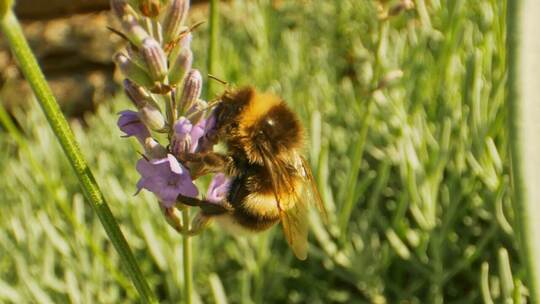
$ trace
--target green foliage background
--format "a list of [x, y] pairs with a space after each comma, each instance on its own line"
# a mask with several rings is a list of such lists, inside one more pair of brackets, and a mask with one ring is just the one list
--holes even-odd
[[[522, 270], [517, 254], [509, 195], [510, 182], [505, 109], [505, 8], [498, 0], [417, 0], [415, 8], [384, 20], [380, 19], [376, 1], [282, 1], [279, 6], [263, 1], [233, 1], [221, 8], [221, 27], [218, 76], [236, 85], [250, 84], [280, 94], [298, 111], [305, 123], [310, 144], [305, 147], [331, 217], [327, 226], [313, 214], [310, 256], [306, 262], [295, 261], [278, 228], [257, 236], [244, 238], [223, 234], [217, 225], [194, 240], [194, 274], [197, 299], [203, 302], [230, 303], [439, 303], [518, 302], [527, 291], [521, 286]], [[38, 106], [15, 111], [15, 124], [1, 111], [0, 196], [0, 302], [15, 303], [136, 303], [138, 296], [118, 265], [118, 258], [97, 219], [85, 203], [77, 183]], [[124, 140], [115, 125], [117, 112], [130, 106], [121, 95], [85, 117], [84, 126], [75, 120], [73, 124], [80, 144], [152, 288], [164, 303], [179, 303], [182, 293], [181, 237], [166, 224], [153, 197], [145, 192], [135, 196], [137, 148], [135, 140]], [[204, 67], [208, 39], [201, 29], [194, 38], [195, 66]], [[383, 1], [384, 8], [392, 7], [397, 1]]]

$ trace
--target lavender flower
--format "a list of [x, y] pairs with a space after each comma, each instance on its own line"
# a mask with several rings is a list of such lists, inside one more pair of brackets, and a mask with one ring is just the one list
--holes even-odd
[[215, 110], [205, 119], [203, 119], [204, 123], [204, 129], [203, 136], [199, 139], [198, 148], [198, 152], [202, 152], [209, 151], [213, 148], [214, 145], [217, 141], [216, 123], [216, 119]]
[[213, 203], [218, 203], [223, 202], [226, 198], [230, 188], [231, 184], [231, 179], [224, 174], [218, 172], [213, 178], [208, 188], [206, 199], [207, 200]]
[[143, 189], [153, 192], [158, 198], [164, 207], [169, 208], [174, 205], [179, 194], [191, 197], [195, 197], [199, 194], [196, 187], [193, 183], [189, 171], [182, 165], [181, 165], [173, 155], [168, 154], [166, 158], [151, 160], [142, 159], [137, 162], [137, 170], [142, 177], [137, 184], [137, 193]]
[[[173, 207], [179, 194], [194, 197], [198, 195], [198, 191], [192, 180], [191, 172], [178, 161], [186, 153], [195, 153], [209, 151], [216, 141], [214, 115], [206, 119], [207, 102], [200, 100], [202, 85], [202, 76], [198, 70], [192, 68], [193, 54], [191, 47], [192, 34], [190, 27], [184, 25], [190, 4], [190, 0], [111, 0], [111, 7], [122, 26], [122, 35], [128, 38], [129, 42], [125, 49], [114, 56], [115, 62], [126, 78], [123, 83], [126, 94], [138, 111], [122, 111], [118, 120], [118, 126], [126, 137], [135, 136], [144, 148], [145, 156], [137, 162], [136, 168], [141, 177], [137, 184], [137, 193], [144, 189], [150, 191], [158, 198], [165, 209]], [[230, 182], [224, 175], [216, 175], [209, 191], [209, 200], [222, 201], [228, 190]], [[210, 220], [200, 213], [193, 220], [192, 226], [196, 231], [205, 227]], [[177, 228], [177, 223], [168, 212], [167, 219], [180, 232], [185, 231]], [[170, 142], [161, 144], [155, 138], [168, 138]], [[152, 137], [153, 132], [167, 134], [168, 136]], [[171, 148], [164, 148], [168, 143]]]
[[192, 153], [196, 151], [199, 143], [199, 139], [204, 135], [205, 131], [205, 121], [201, 120], [198, 124], [192, 125], [191, 121], [184, 117], [180, 117], [180, 119], [175, 123], [174, 128], [174, 136], [171, 145], [171, 149], [175, 155], [180, 155], [187, 152], [191, 152]]
[[126, 137], [135, 136], [143, 145], [146, 138], [151, 137], [150, 133], [148, 129], [141, 120], [137, 112], [126, 110], [119, 113], [120, 115], [117, 124], [121, 131], [124, 132]]

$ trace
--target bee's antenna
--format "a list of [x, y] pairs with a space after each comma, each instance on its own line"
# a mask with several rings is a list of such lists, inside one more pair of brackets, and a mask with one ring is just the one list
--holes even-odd
[[194, 24], [191, 27], [190, 25], [189, 31], [192, 32], [197, 28], [206, 22], [207, 21], [201, 20], [203, 21], [199, 21]]
[[226, 86], [228, 86], [228, 82], [225, 81], [219, 78], [214, 75], [210, 74], [208, 74], [208, 76], [209, 78], [219, 82], [220, 83]]

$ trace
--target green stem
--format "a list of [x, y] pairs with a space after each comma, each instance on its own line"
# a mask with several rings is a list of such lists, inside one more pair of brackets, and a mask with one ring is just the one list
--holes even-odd
[[[208, 48], [207, 69], [208, 73], [214, 75], [216, 71], [217, 62], [217, 58], [219, 30], [219, 0], [210, 0], [210, 16], [209, 33], [210, 39]], [[208, 78], [207, 83], [206, 99], [211, 100], [215, 91], [214, 87], [215, 83], [213, 80], [209, 79]]]
[[142, 274], [135, 259], [98, 186], [74, 138], [73, 134], [54, 97], [23, 34], [19, 23], [12, 11], [8, 10], [0, 21], [0, 27], [7, 40], [23, 74], [29, 83], [41, 106], [49, 123], [61, 145], [80, 183], [86, 198], [94, 209], [119, 255], [121, 261], [131, 278], [143, 301], [148, 302], [155, 302], [154, 296]]
[[513, 198], [517, 229], [528, 287], [531, 298], [531, 303], [537, 303], [540, 299], [540, 288], [538, 279], [540, 272], [537, 249], [540, 248], [540, 189], [537, 185], [540, 181], [540, 142], [538, 138], [538, 118], [540, 114], [540, 87], [538, 83], [538, 68], [540, 64], [540, 43], [536, 32], [540, 25], [538, 17], [540, 13], [540, 2], [532, 0], [507, 1], [508, 9], [507, 22], [508, 94], [507, 102], [509, 113], [508, 121], [511, 157], [511, 174], [513, 181]]
[[[191, 236], [186, 233], [183, 236], [183, 257], [184, 279], [184, 286], [185, 304], [192, 304], [192, 290], [193, 286], [192, 279], [192, 263], [191, 240]], [[183, 223], [183, 227], [187, 233], [190, 228], [190, 223], [189, 208], [187, 208], [182, 211]]]

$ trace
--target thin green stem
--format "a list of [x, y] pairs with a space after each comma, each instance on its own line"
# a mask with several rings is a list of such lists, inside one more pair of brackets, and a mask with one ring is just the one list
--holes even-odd
[[370, 98], [367, 108], [367, 112], [362, 120], [363, 123], [361, 127], [357, 141], [356, 141], [352, 155], [352, 165], [346, 179], [345, 187], [341, 189], [340, 193], [344, 198], [344, 203], [339, 215], [339, 222], [341, 234], [341, 241], [344, 243], [347, 237], [347, 226], [350, 220], [351, 215], [355, 205], [357, 202], [355, 198], [356, 191], [354, 191], [357, 182], [365, 146], [369, 124], [371, 120], [371, 114], [373, 110], [373, 103]]
[[[183, 257], [184, 279], [184, 286], [185, 304], [192, 304], [192, 290], [193, 286], [192, 269], [192, 259], [191, 236], [187, 233], [183, 235]], [[186, 232], [190, 230], [190, 223], [189, 208], [187, 208], [182, 211], [183, 222], [183, 226]]]
[[[219, 31], [219, 0], [210, 0], [210, 16], [209, 33], [210, 39], [208, 47], [207, 70], [209, 74], [215, 74], [217, 65], [217, 58]], [[206, 99], [208, 100], [212, 99], [214, 93], [215, 95], [214, 81], [208, 78], [207, 80], [207, 84]]]
[[508, 1], [507, 28], [508, 88], [507, 102], [509, 113], [508, 121], [511, 157], [511, 170], [513, 182], [513, 199], [522, 257], [525, 264], [525, 270], [532, 303], [537, 303], [540, 299], [540, 288], [539, 284], [540, 265], [537, 261], [540, 248], [540, 225], [539, 221], [540, 209], [538, 203], [540, 199], [540, 190], [537, 185], [540, 180], [539, 164], [540, 158], [540, 142], [538, 138], [538, 115], [540, 115], [540, 88], [537, 75], [540, 64], [540, 43], [538, 39], [537, 30], [540, 23], [538, 16], [540, 12], [540, 2], [529, 0]]
[[29, 83], [41, 106], [50, 125], [53, 130], [78, 178], [86, 198], [94, 209], [119, 255], [121, 261], [131, 278], [143, 301], [148, 303], [155, 302], [155, 298], [142, 274], [130, 249], [89, 168], [76, 142], [72, 132], [53, 95], [24, 36], [19, 23], [12, 11], [7, 11], [0, 21], [0, 27], [7, 40], [23, 74]]

